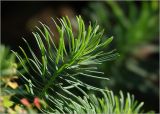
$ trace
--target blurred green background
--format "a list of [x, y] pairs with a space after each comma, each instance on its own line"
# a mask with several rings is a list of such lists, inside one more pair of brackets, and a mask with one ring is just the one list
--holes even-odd
[[[85, 19], [87, 24], [89, 24], [89, 21], [95, 22], [96, 21], [105, 31], [106, 38], [114, 35], [114, 40], [111, 45], [106, 51], [110, 49], [116, 49], [120, 53], [120, 57], [115, 60], [106, 63], [101, 66], [106, 76], [110, 78], [110, 80], [106, 82], [102, 81], [96, 84], [98, 85], [112, 90], [117, 94], [121, 89], [125, 92], [129, 92], [135, 95], [136, 99], [140, 101], [145, 101], [145, 110], [154, 110], [159, 113], [159, 52], [159, 1], [139, 1], [121, 2], [103, 1], [99, 2], [93, 1], [84, 1], [60, 2], [53, 2], [2, 2], [1, 33], [1, 44], [8, 46], [12, 49], [18, 51], [18, 46], [23, 44], [22, 37], [25, 37], [30, 43], [34, 47], [36, 47], [31, 32], [37, 24], [37, 20], [47, 24], [55, 34], [57, 36], [55, 29], [51, 21], [50, 17], [54, 18], [63, 16], [68, 15], [71, 20], [73, 24], [73, 28], [76, 33], [77, 27], [75, 24], [76, 19], [75, 18], [76, 15], [81, 15]], [[39, 49], [34, 48], [35, 52]]]

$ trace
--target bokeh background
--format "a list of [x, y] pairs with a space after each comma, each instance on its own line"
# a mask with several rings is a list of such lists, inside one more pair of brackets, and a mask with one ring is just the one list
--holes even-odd
[[[37, 51], [33, 37], [31, 33], [34, 29], [35, 26], [38, 26], [38, 20], [48, 25], [52, 30], [55, 34], [55, 36], [58, 36], [55, 29], [50, 17], [57, 18], [68, 15], [67, 16], [71, 19], [75, 33], [77, 29], [75, 16], [80, 14], [87, 24], [91, 21], [93, 22], [97, 21], [100, 26], [105, 29], [105, 37], [114, 36], [114, 40], [108, 50], [111, 49], [115, 49], [122, 55], [118, 58], [116, 60], [104, 63], [101, 68], [105, 73], [106, 76], [110, 78], [110, 80], [106, 82], [102, 81], [97, 83], [98, 87], [99, 86], [105, 87], [112, 90], [117, 93], [121, 90], [134, 94], [136, 99], [145, 102], [145, 110], [154, 110], [159, 113], [159, 2], [157, 1], [120, 2], [103, 1], [99, 2], [93, 1], [70, 1], [60, 2], [56, 1], [52, 2], [4, 2], [3, 0], [1, 10], [1, 44], [8, 46], [12, 49], [18, 51], [18, 47], [19, 45], [23, 46], [23, 42], [22, 37], [26, 38], [32, 46], [36, 52]], [[58, 38], [55, 40], [58, 41]]]

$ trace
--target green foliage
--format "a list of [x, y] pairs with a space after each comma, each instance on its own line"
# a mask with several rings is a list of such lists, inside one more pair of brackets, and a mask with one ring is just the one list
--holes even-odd
[[154, 95], [158, 96], [158, 87], [156, 83], [159, 83], [155, 80], [158, 80], [158, 63], [156, 66], [156, 60], [154, 60], [149, 63], [149, 60], [145, 60], [150, 54], [154, 53], [158, 53], [158, 46], [154, 46], [153, 44], [149, 43], [159, 37], [158, 36], [158, 18], [159, 20], [158, 11], [158, 1], [143, 1], [138, 3], [133, 1], [124, 2], [108, 1], [102, 2], [90, 2], [89, 7], [84, 10], [86, 16], [93, 21], [97, 20], [100, 25], [106, 29], [105, 33], [113, 34], [115, 38], [113, 42], [114, 45], [122, 55], [114, 63], [105, 65], [109, 68], [106, 72], [111, 72], [112, 80], [108, 84], [109, 87], [116, 88], [118, 87], [130, 89], [135, 89], [135, 88], [141, 92], [146, 94], [151, 92], [151, 90]]
[[[89, 98], [86, 97], [86, 96], [82, 99], [83, 98], [78, 98], [82, 101], [81, 102], [82, 105], [77, 104], [76, 102], [72, 101], [71, 104], [70, 104], [65, 107], [63, 105], [59, 106], [62, 107], [66, 112], [66, 113], [83, 114], [117, 114], [123, 114], [121, 113], [128, 114], [134, 114], [143, 113], [142, 109], [143, 103], [144, 102], [138, 103], [134, 98], [134, 96], [127, 93], [127, 97], [125, 98], [121, 90], [120, 93], [120, 97], [113, 94], [113, 92], [103, 92], [102, 90], [101, 95], [102, 93], [102, 98], [98, 98], [93, 94], [89, 95]], [[55, 114], [60, 114], [61, 112], [57, 110], [56, 110]], [[147, 113], [155, 113], [151, 111]]]
[[9, 92], [8, 94], [7, 90], [12, 89], [16, 89], [18, 86], [19, 85], [15, 82], [10, 80], [13, 80], [17, 78], [18, 78], [17, 75], [17, 64], [15, 63], [15, 59], [16, 59], [14, 54], [9, 52], [9, 49], [3, 45], [0, 45], [0, 54], [1, 52], [0, 59], [0, 82], [1, 90], [0, 95], [10, 94], [14, 94], [14, 92]]
[[[36, 27], [38, 31], [34, 32], [33, 33], [37, 43], [41, 55], [36, 55], [30, 46], [28, 42], [24, 39], [32, 56], [30, 59], [23, 48], [19, 47], [25, 57], [25, 61], [17, 52], [12, 51], [17, 57], [27, 73], [26, 75], [21, 74], [25, 81], [26, 90], [30, 96], [37, 96], [42, 99], [47, 103], [47, 106], [43, 106], [40, 110], [44, 113], [75, 113], [79, 114], [86, 113], [100, 113], [125, 112], [130, 113], [134, 112], [136, 113], [140, 111], [142, 104], [137, 105], [133, 98], [131, 98], [129, 94], [125, 102], [123, 98], [123, 94], [121, 92], [121, 98], [119, 101], [117, 97], [114, 97], [113, 93], [105, 92], [109, 90], [102, 89], [83, 81], [80, 79], [88, 78], [92, 79], [93, 78], [103, 80], [108, 80], [108, 78], [100, 76], [99, 75], [104, 73], [97, 70], [97, 65], [101, 64], [105, 61], [112, 60], [118, 56], [118, 53], [115, 53], [114, 50], [109, 52], [104, 52], [103, 48], [109, 45], [113, 38], [114, 37], [103, 39], [103, 30], [99, 30], [99, 25], [93, 24], [95, 25], [89, 25], [86, 29], [86, 27], [80, 15], [77, 19], [78, 27], [79, 29], [77, 35], [73, 34], [72, 26], [67, 16], [62, 18], [63, 19], [59, 19], [60, 26], [53, 20], [59, 33], [59, 41], [58, 45], [55, 45], [54, 40], [54, 36], [49, 27], [44, 24], [40, 23], [43, 29]], [[103, 94], [103, 99], [97, 99], [95, 95], [88, 95], [85, 90], [91, 90], [98, 91]], [[75, 91], [79, 91], [80, 94], [83, 94], [84, 98], [82, 99]]]
[[[128, 47], [134, 47], [139, 44], [143, 43], [150, 41], [153, 37], [157, 37], [154, 35], [158, 33], [157, 21], [158, 23], [158, 14], [157, 16], [158, 11], [158, 7], [152, 7], [152, 4], [159, 4], [155, 1], [150, 2], [152, 3], [143, 2], [142, 1], [140, 13], [133, 2], [131, 2], [125, 3], [129, 5], [128, 10], [129, 8], [129, 15], [127, 18], [124, 12], [123, 14], [123, 9], [115, 2], [107, 2], [107, 3], [111, 8], [114, 14], [117, 18], [119, 22], [122, 25], [117, 25], [116, 30], [119, 33], [125, 33], [125, 35], [120, 34], [121, 36], [117, 39], [118, 49], [121, 49], [119, 50], [124, 51], [123, 53], [130, 51], [132, 50]], [[122, 45], [124, 41], [126, 45]], [[136, 18], [137, 17], [139, 18]], [[125, 38], [122, 38], [123, 37]]]
[[[107, 1], [104, 3], [105, 2], [95, 3], [91, 3], [88, 9], [83, 11], [87, 13], [85, 14], [91, 14], [89, 15], [93, 22], [96, 19], [100, 24], [101, 26], [105, 27], [108, 32], [114, 34], [116, 37], [115, 41], [117, 46], [117, 49], [119, 49], [121, 53], [129, 53], [133, 52], [132, 49], [139, 44], [150, 41], [153, 37], [157, 37], [154, 35], [158, 33], [158, 25], [157, 27], [158, 19], [158, 1], [146, 2], [142, 2], [139, 10], [134, 2], [124, 2], [124, 4], [122, 5], [120, 3], [113, 1]], [[125, 7], [128, 11], [130, 13], [125, 12], [125, 8], [124, 10], [123, 6], [124, 5], [127, 5], [127, 7]], [[97, 9], [97, 8], [101, 10], [100, 11], [98, 10]], [[114, 25], [114, 29], [110, 29], [113, 28]], [[105, 7], [108, 6], [109, 8]], [[112, 16], [109, 15], [113, 14], [112, 15]], [[125, 46], [124, 44], [125, 42]]]
[[[56, 22], [55, 23], [59, 33], [60, 38], [59, 39], [59, 46], [55, 46], [55, 45], [51, 37], [51, 32], [49, 28], [45, 25], [41, 23], [42, 27], [43, 25], [44, 32], [42, 32], [37, 26], [37, 28], [40, 33], [36, 32], [32, 32], [36, 40], [41, 53], [41, 61], [37, 58], [25, 39], [24, 40], [29, 48], [33, 58], [29, 58], [25, 52], [20, 46], [20, 48], [26, 58], [27, 63], [29, 64], [32, 69], [36, 73], [38, 77], [32, 76], [27, 67], [22, 59], [22, 58], [18, 53], [14, 52], [17, 57], [20, 61], [26, 71], [33, 79], [26, 79], [28, 83], [30, 83], [31, 84], [33, 88], [30, 88], [34, 95], [34, 90], [38, 92], [39, 96], [44, 97], [46, 93], [51, 86], [55, 86], [63, 90], [62, 85], [57, 85], [56, 79], [57, 80], [65, 80], [71, 87], [76, 85], [85, 86], [91, 89], [102, 90], [86, 84], [75, 78], [74, 77], [80, 74], [87, 77], [103, 79], [109, 80], [107, 78], [89, 75], [89, 74], [81, 72], [84, 70], [84, 71], [89, 73], [90, 72], [101, 73], [94, 70], [94, 71], [91, 69], [96, 69], [96, 67], [87, 67], [85, 66], [101, 64], [104, 61], [109, 60], [114, 58], [119, 54], [115, 53], [111, 53], [113, 52], [104, 53], [101, 49], [102, 48], [110, 43], [113, 38], [109, 38], [104, 42], [102, 42], [102, 37], [103, 33], [104, 32], [99, 30], [99, 26], [94, 25], [92, 28], [90, 24], [89, 26], [87, 30], [86, 31], [84, 23], [81, 17], [77, 17], [77, 20], [79, 28], [79, 32], [77, 37], [75, 38], [73, 34], [71, 24], [68, 18], [66, 17], [67, 18], [59, 19], [59, 21], [62, 26], [58, 26]], [[66, 51], [65, 41], [65, 35], [68, 38], [69, 52]], [[41, 37], [44, 37], [45, 41], [43, 42]], [[76, 74], [71, 74], [71, 72], [73, 72], [76, 71]], [[34, 88], [34, 87], [38, 89], [32, 89]], [[41, 34], [42, 36], [39, 35]], [[41, 91], [38, 90], [43, 90]]]
[[[17, 68], [19, 68], [22, 66], [16, 63], [16, 58], [14, 54], [10, 52], [9, 48], [3, 45], [0, 45], [0, 113], [3, 114], [7, 113], [8, 114], [27, 113], [25, 114], [29, 113], [36, 114], [34, 110], [32, 109], [26, 110], [18, 105], [20, 103], [15, 102], [10, 98], [15, 97], [16, 97], [16, 94], [23, 93], [24, 93], [24, 91], [20, 89], [18, 83], [14, 80], [19, 78], [18, 77]], [[22, 73], [23, 70], [18, 70]]]
[[1, 52], [0, 59], [0, 64], [1, 62], [0, 69], [0, 74], [1, 78], [3, 76], [12, 76], [16, 74], [16, 70], [17, 66], [15, 62], [15, 55], [14, 54], [10, 54], [9, 51], [9, 49], [3, 45], [0, 45], [0, 54]]

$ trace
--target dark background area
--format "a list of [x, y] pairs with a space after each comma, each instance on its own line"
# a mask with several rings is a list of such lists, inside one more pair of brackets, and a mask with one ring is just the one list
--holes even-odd
[[[30, 40], [34, 37], [31, 34], [31, 33], [30, 29], [27, 28], [27, 24], [30, 19], [34, 16], [39, 13], [41, 14], [44, 10], [48, 9], [53, 11], [53, 14], [48, 16], [52, 16], [57, 17], [65, 16], [65, 13], [59, 11], [64, 7], [68, 7], [71, 8], [74, 12], [76, 15], [80, 14], [82, 7], [83, 7], [89, 3], [85, 1], [79, 2], [78, 1], [66, 2], [67, 1], [61, 2], [56, 1], [54, 2], [2, 2], [2, 12], [1, 16], [2, 26], [2, 38], [1, 40], [2, 44], [9, 45], [11, 49], [16, 49], [17, 51], [17, 47], [22, 43], [22, 37], [29, 38]], [[43, 21], [42, 17], [38, 17], [40, 18], [37, 18], [37, 21]], [[33, 26], [35, 26], [34, 24]], [[51, 22], [51, 19], [50, 20]]]

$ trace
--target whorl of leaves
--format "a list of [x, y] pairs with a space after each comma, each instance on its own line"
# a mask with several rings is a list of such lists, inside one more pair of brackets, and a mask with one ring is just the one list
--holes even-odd
[[[89, 24], [87, 29], [82, 18], [79, 16], [77, 19], [78, 27], [78, 31], [77, 36], [73, 34], [72, 26], [70, 21], [67, 16], [59, 20], [60, 26], [53, 20], [55, 24], [59, 34], [59, 42], [57, 46], [55, 43], [55, 36], [47, 25], [40, 23], [43, 29], [36, 27], [37, 31], [33, 33], [35, 39], [37, 43], [39, 50], [41, 54], [37, 56], [27, 41], [23, 39], [28, 47], [32, 57], [29, 57], [26, 53], [24, 49], [20, 47], [25, 59], [16, 52], [12, 51], [17, 57], [28, 75], [21, 74], [25, 81], [25, 85], [27, 90], [30, 95], [37, 96], [44, 100], [48, 104], [48, 108], [44, 107], [40, 111], [47, 113], [53, 112], [58, 113], [104, 113], [131, 112], [138, 112], [142, 104], [138, 105], [136, 104], [129, 94], [124, 104], [124, 100], [122, 92], [120, 101], [117, 97], [114, 97], [112, 92], [106, 94], [104, 89], [98, 88], [83, 81], [81, 79], [89, 78], [93, 78], [105, 80], [109, 79], [105, 77], [99, 76], [99, 75], [104, 73], [97, 71], [97, 66], [105, 61], [112, 60], [119, 55], [113, 51], [108, 52], [104, 52], [103, 49], [112, 41], [113, 37], [104, 39], [103, 34], [103, 30], [99, 30], [99, 25], [94, 24], [94, 25]], [[83, 89], [94, 90], [101, 92], [105, 96], [101, 99], [97, 99], [94, 95], [90, 97]], [[84, 95], [84, 99], [76, 95], [72, 90], [72, 88], [77, 90]]]
[[[24, 55], [27, 61], [23, 61], [22, 57], [17, 53], [13, 51], [23, 66], [26, 71], [30, 76], [30, 78], [23, 76], [30, 85], [30, 91], [33, 94], [38, 93], [39, 96], [44, 97], [48, 90], [54, 87], [61, 89], [82, 86], [84, 86], [88, 88], [97, 90], [101, 90], [85, 83], [80, 81], [77, 77], [77, 75], [85, 76], [87, 77], [101, 79], [108, 79], [108, 78], [91, 75], [89, 73], [91, 72], [96, 74], [103, 73], [96, 71], [97, 67], [93, 67], [93, 65], [101, 64], [103, 62], [114, 58], [119, 54], [110, 52], [106, 53], [101, 50], [105, 47], [112, 41], [113, 38], [108, 38], [104, 41], [102, 41], [103, 34], [103, 30], [99, 30], [99, 25], [91, 25], [86, 29], [83, 21], [81, 17], [77, 17], [78, 28], [79, 28], [77, 37], [73, 35], [72, 27], [68, 17], [62, 18], [63, 19], [58, 19], [62, 26], [60, 26], [53, 20], [59, 33], [59, 44], [60, 45], [56, 46], [53, 40], [54, 36], [49, 27], [41, 23], [43, 30], [42, 30], [37, 27], [38, 31], [33, 33], [36, 40], [41, 53], [41, 58], [39, 59], [33, 51], [28, 42], [24, 39], [33, 57], [29, 58], [24, 50], [20, 46], [20, 48]], [[61, 85], [59, 80], [65, 80], [69, 85], [68, 87], [64, 87]], [[34, 77], [27, 67], [28, 64], [37, 75]], [[24, 63], [27, 62], [27, 65]], [[68, 46], [64, 44], [68, 44]], [[85, 71], [86, 73], [82, 72]], [[64, 42], [67, 41], [67, 43]]]
[[[67, 111], [65, 112], [70, 114], [74, 113], [75, 114], [137, 114], [144, 113], [144, 110], [143, 112], [142, 107], [144, 103], [142, 101], [141, 103], [136, 100], [135, 100], [134, 96], [128, 93], [127, 92], [127, 96], [124, 96], [123, 92], [122, 91], [118, 92], [120, 93], [120, 96], [118, 96], [114, 95], [112, 91], [108, 92], [105, 92], [101, 91], [100, 93], [102, 94], [102, 98], [98, 98], [93, 94], [89, 95], [89, 97], [88, 99], [85, 95], [83, 99], [82, 98], [78, 98], [82, 101], [81, 102], [82, 105], [77, 104], [76, 102], [72, 101], [71, 102], [69, 105], [65, 106], [61, 106], [61, 104], [59, 104], [60, 107], [64, 107], [61, 109], [63, 110], [62, 112], [57, 110], [55, 110], [55, 113], [57, 114], [61, 114], [63, 111]], [[154, 114], [154, 112], [152, 111], [148, 112], [145, 114]]]

